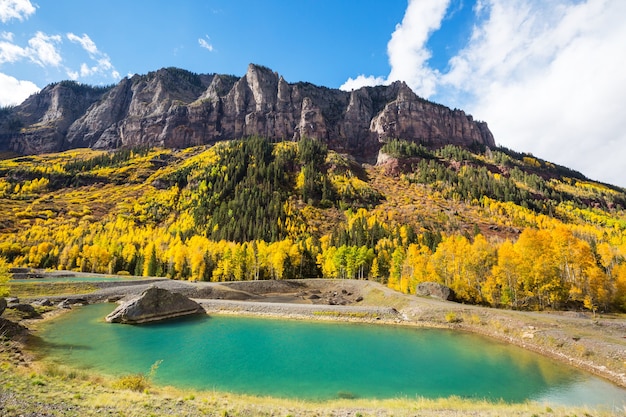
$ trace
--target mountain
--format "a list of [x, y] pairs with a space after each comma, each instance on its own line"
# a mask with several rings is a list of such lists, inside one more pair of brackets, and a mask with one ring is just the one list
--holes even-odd
[[0, 109], [3, 148], [28, 155], [0, 157], [0, 256], [13, 266], [216, 281], [303, 278], [309, 277], [371, 279], [408, 294], [422, 282], [436, 282], [452, 289], [458, 301], [518, 309], [568, 309], [596, 311], [626, 311], [626, 189], [590, 181], [580, 173], [527, 154], [496, 146], [487, 126], [458, 111], [420, 99], [403, 83], [344, 92], [301, 83], [290, 84], [267, 68], [250, 65], [246, 76], [200, 75], [170, 68], [120, 81], [119, 85], [98, 88], [67, 82], [50, 85], [18, 106]]
[[67, 81], [49, 85], [14, 108], [5, 108], [0, 113], [0, 149], [25, 154], [38, 154], [85, 147], [110, 150], [122, 147], [151, 146], [181, 148], [258, 135], [274, 140], [297, 140], [305, 136], [322, 140], [330, 149], [364, 158], [374, 158], [383, 142], [397, 138], [412, 141], [436, 148], [450, 144], [468, 147], [476, 144], [495, 147], [494, 138], [485, 123], [475, 121], [461, 110], [453, 110], [420, 98], [403, 82], [396, 82], [388, 86], [365, 87], [349, 92], [317, 86], [302, 82], [290, 84], [281, 76], [267, 68], [251, 64], [243, 77], [213, 74], [196, 74], [176, 68], [166, 68], [146, 74], [124, 79], [114, 86], [104, 88], [87, 86]]

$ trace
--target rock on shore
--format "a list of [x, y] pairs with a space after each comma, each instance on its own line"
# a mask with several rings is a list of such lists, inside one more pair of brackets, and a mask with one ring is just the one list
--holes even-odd
[[140, 296], [122, 304], [106, 317], [106, 321], [113, 323], [137, 324], [183, 316], [193, 314], [204, 313], [204, 309], [196, 302], [178, 293], [173, 293], [165, 289], [152, 286], [143, 292]]

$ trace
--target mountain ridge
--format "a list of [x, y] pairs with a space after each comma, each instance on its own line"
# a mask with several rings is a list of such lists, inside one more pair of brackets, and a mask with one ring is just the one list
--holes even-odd
[[274, 140], [297, 140], [305, 136], [318, 139], [327, 144], [330, 149], [374, 160], [381, 143], [398, 138], [437, 148], [450, 144], [467, 147], [477, 144], [495, 148], [495, 141], [486, 123], [473, 120], [472, 116], [420, 98], [404, 82], [396, 82], [388, 86], [365, 87], [349, 92], [318, 86], [305, 82], [287, 83], [283, 77], [266, 67], [251, 64], [243, 77], [217, 74], [197, 74], [177, 68], [165, 68], [143, 75], [135, 75], [109, 87], [93, 87], [67, 81], [51, 84], [13, 108], [5, 108], [0, 114], [0, 149], [25, 154], [39, 154], [85, 147], [110, 150], [122, 147], [153, 146], [181, 148], [258, 135]]

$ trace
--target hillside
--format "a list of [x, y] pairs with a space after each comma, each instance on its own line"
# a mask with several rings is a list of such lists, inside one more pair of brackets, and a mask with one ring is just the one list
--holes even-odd
[[112, 152], [83, 149], [0, 161], [0, 254], [15, 266], [170, 277], [177, 279], [217, 281], [314, 277], [372, 279], [409, 294], [420, 281], [438, 281], [454, 289], [459, 301], [520, 309], [553, 309], [626, 310], [626, 190], [590, 181], [581, 174], [528, 155], [501, 148], [476, 146], [471, 149], [450, 145], [435, 149], [392, 139], [383, 146], [376, 165], [358, 164], [353, 157], [335, 152], [325, 142], [309, 138], [276, 143], [258, 136], [183, 149], [151, 147], [127, 148]]

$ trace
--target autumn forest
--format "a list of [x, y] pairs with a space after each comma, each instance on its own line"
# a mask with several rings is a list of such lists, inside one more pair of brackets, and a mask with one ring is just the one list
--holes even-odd
[[165, 276], [173, 279], [216, 281], [325, 277], [375, 280], [403, 293], [414, 293], [417, 284], [431, 280], [449, 286], [461, 302], [517, 309], [585, 309], [593, 311], [626, 311], [626, 190], [588, 180], [581, 174], [529, 155], [502, 149], [445, 147], [435, 150], [397, 139], [384, 145], [377, 165], [360, 164], [349, 156], [336, 153], [314, 139], [274, 143], [258, 136], [239, 140], [179, 150], [147, 148], [127, 149], [109, 152], [84, 149], [55, 154], [12, 158], [8, 154], [0, 163], [0, 256], [14, 266], [126, 275]]

